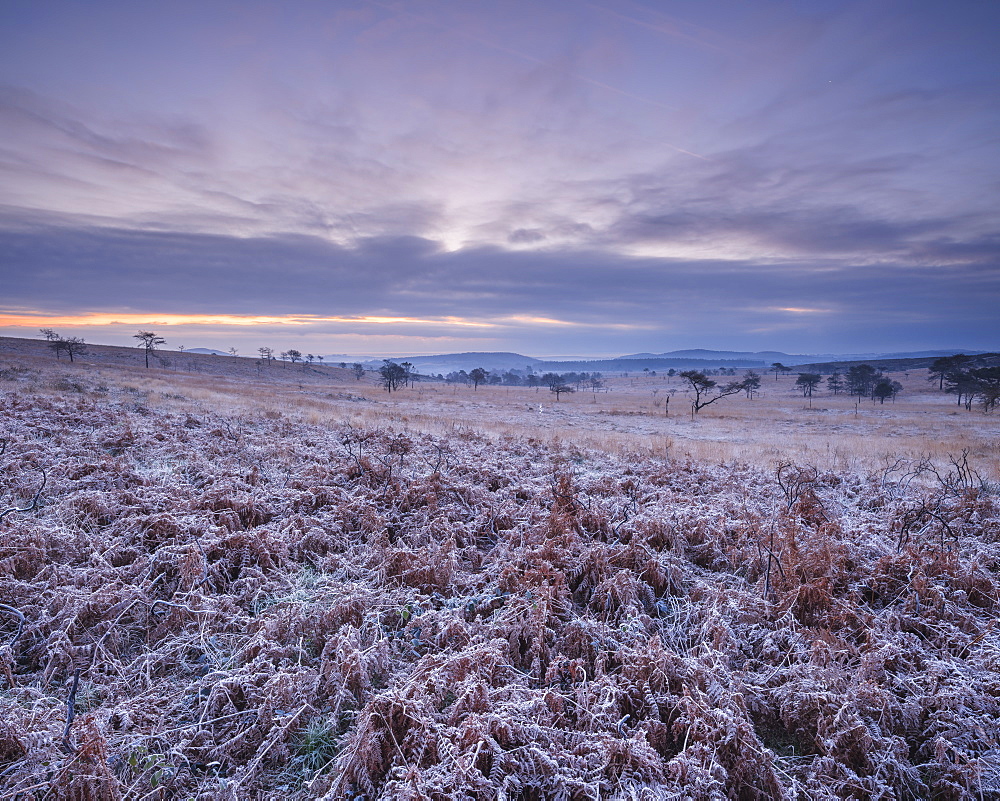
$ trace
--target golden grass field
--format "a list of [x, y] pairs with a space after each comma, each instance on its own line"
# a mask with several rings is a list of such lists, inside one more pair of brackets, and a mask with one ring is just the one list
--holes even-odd
[[[955, 397], [939, 391], [924, 369], [890, 374], [905, 387], [896, 400], [880, 404], [826, 391], [824, 382], [810, 402], [794, 386], [796, 374], [763, 376], [760, 395], [750, 401], [741, 395], [724, 398], [692, 417], [683, 379], [660, 376], [605, 377], [606, 391], [582, 390], [557, 399], [545, 388], [452, 385], [428, 380], [391, 394], [384, 392], [371, 372], [358, 382], [349, 371], [333, 366], [257, 365], [255, 359], [159, 352], [171, 366], [145, 369], [139, 349], [95, 348], [77, 364], [55, 360], [42, 342], [6, 339], [0, 352], [0, 368], [18, 366], [37, 371], [39, 382], [82, 381], [141, 394], [147, 403], [169, 407], [206, 406], [243, 414], [278, 413], [311, 422], [344, 422], [437, 434], [466, 429], [494, 436], [520, 436], [643, 457], [691, 459], [703, 463], [739, 462], [769, 467], [788, 461], [834, 470], [878, 470], [900, 458], [914, 460], [929, 457], [943, 465], [967, 451], [970, 464], [987, 480], [1000, 481], [1000, 417], [957, 406]], [[669, 417], [663, 401], [669, 395]]]

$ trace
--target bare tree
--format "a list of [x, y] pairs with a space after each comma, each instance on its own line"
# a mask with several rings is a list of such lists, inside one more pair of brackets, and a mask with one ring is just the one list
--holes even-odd
[[147, 331], [141, 331], [132, 337], [140, 340], [139, 347], [144, 348], [145, 362], [145, 366], [148, 370], [149, 364], [149, 357], [155, 351], [157, 347], [166, 343], [166, 340], [153, 332]]
[[302, 360], [302, 356], [301, 352], [295, 349], [291, 349], [287, 351], [288, 359], [294, 364]]
[[273, 350], [272, 348], [264, 346], [258, 348], [258, 352], [265, 363], [269, 365], [272, 360], [274, 359]]
[[60, 340], [64, 350], [66, 351], [72, 363], [74, 360], [74, 355], [82, 355], [86, 353], [86, 343], [82, 338], [76, 337], [68, 337]]
[[555, 393], [558, 402], [560, 398], [561, 394], [573, 393], [575, 391], [573, 387], [568, 384], [561, 378], [549, 386], [551, 392]]
[[690, 390], [694, 392], [694, 398], [692, 402], [692, 415], [696, 414], [704, 407], [730, 395], [745, 391], [744, 382], [740, 381], [734, 381], [720, 387], [714, 380], [710, 379], [702, 372], [693, 370], [682, 371], [679, 375], [688, 382]]
[[238, 357], [238, 351], [236, 347], [234, 346], [235, 347], [230, 347], [228, 352], [234, 357]]
[[62, 352], [66, 350], [65, 340], [51, 328], [44, 328], [39, 329], [41, 334], [46, 340], [48, 345], [54, 352], [58, 360]]

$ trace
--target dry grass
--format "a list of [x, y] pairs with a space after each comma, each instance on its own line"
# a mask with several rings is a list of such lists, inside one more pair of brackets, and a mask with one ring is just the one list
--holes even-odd
[[[0, 529], [0, 798], [324, 798], [333, 799], [986, 798], [1000, 795], [1000, 637], [1000, 496], [982, 471], [997, 454], [984, 448], [991, 418], [948, 415], [933, 396], [874, 411], [823, 402], [827, 412], [809, 412], [783, 389], [754, 402], [739, 399], [698, 419], [658, 416], [652, 381], [619, 384], [606, 396], [573, 395], [557, 404], [532, 390], [423, 388], [391, 396], [325, 372], [256, 380], [238, 364], [210, 375], [92, 364], [56, 365], [42, 355], [0, 360], [0, 416], [7, 445], [0, 459], [0, 509], [26, 509], [46, 476], [37, 508], [3, 514]], [[816, 442], [840, 426], [846, 455], [829, 454], [836, 471], [804, 461], [749, 432], [802, 428], [823, 419], [796, 447], [820, 458]], [[910, 425], [916, 454], [941, 458], [882, 461]], [[968, 461], [958, 457], [960, 439], [931, 450], [929, 438], [970, 430]], [[683, 444], [710, 442], [722, 450], [686, 460]], [[741, 430], [754, 463], [731, 463]], [[653, 437], [671, 437], [670, 459]]]
[[[692, 419], [681, 379], [662, 377], [607, 378], [608, 392], [579, 391], [558, 401], [545, 389], [453, 386], [430, 381], [390, 395], [381, 390], [370, 376], [359, 383], [338, 367], [254, 366], [254, 360], [169, 353], [172, 367], [186, 370], [142, 369], [140, 352], [107, 348], [109, 354], [82, 365], [55, 364], [41, 343], [4, 339], [17, 358], [0, 355], [1, 363], [30, 366], [51, 382], [95, 384], [131, 391], [153, 407], [166, 409], [209, 408], [232, 414], [280, 414], [311, 423], [348, 421], [359, 426], [392, 426], [441, 435], [467, 429], [493, 436], [529, 436], [552, 444], [571, 443], [617, 455], [690, 459], [703, 463], [743, 462], [772, 468], [787, 459], [827, 469], [871, 471], [899, 459], [930, 458], [944, 468], [953, 456], [966, 452], [983, 477], [1000, 482], [1000, 417], [956, 407], [954, 397], [939, 392], [923, 370], [891, 375], [905, 387], [895, 403], [878, 404], [820, 391], [809, 404], [794, 387], [794, 377], [764, 376], [761, 396], [751, 401], [740, 396], [724, 399]], [[666, 418], [664, 400], [668, 395], [671, 414]]]

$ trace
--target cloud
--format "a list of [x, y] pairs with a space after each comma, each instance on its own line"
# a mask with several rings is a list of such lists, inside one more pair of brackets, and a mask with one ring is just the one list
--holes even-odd
[[544, 241], [547, 237], [540, 229], [532, 229], [520, 228], [511, 232], [507, 240], [512, 244], [531, 244]]
[[54, 16], [28, 5], [1, 35], [0, 64], [10, 84], [0, 89], [0, 236], [5, 303], [25, 309], [283, 316], [310, 315], [309, 330], [348, 325], [318, 318], [407, 318], [412, 336], [450, 337], [446, 318], [490, 323], [475, 336], [587, 337], [603, 342], [624, 335], [614, 324], [661, 332], [741, 336], [772, 329], [789, 335], [864, 336], [952, 331], [957, 308], [971, 332], [998, 297], [995, 210], [996, 50], [989, 36], [996, 11], [873, 4], [778, 6], [729, 2], [694, 3], [673, 18], [637, 3], [474, 4], [429, 0], [416, 13], [389, 2], [303, 7], [293, 16], [268, 7], [120, 15], [107, 3]]
[[418, 237], [368, 238], [349, 248], [317, 237], [298, 235], [250, 238], [38, 225], [0, 232], [7, 310], [34, 309], [63, 314], [87, 311], [203, 315], [299, 316], [318, 331], [325, 325], [374, 332], [374, 324], [401, 325], [408, 335], [453, 335], [457, 326], [504, 327], [504, 331], [551, 330], [553, 320], [593, 341], [618, 327], [651, 332], [692, 332], [711, 329], [739, 339], [766, 325], [845, 336], [857, 325], [889, 330], [895, 325], [915, 336], [919, 326], [964, 331], [988, 330], [1000, 292], [1000, 273], [990, 258], [921, 267], [894, 262], [860, 266], [849, 258], [767, 263], [725, 260], [644, 259], [587, 250], [509, 251], [494, 246], [446, 252], [436, 242]]

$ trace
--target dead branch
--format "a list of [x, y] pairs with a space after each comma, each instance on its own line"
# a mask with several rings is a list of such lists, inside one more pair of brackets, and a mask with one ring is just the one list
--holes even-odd
[[16, 512], [26, 512], [31, 511], [37, 508], [38, 502], [41, 494], [47, 482], [47, 474], [43, 468], [37, 468], [42, 475], [42, 481], [29, 505], [23, 508], [13, 507], [0, 511], [0, 521], [7, 515]]
[[77, 667], [74, 671], [73, 682], [67, 700], [67, 718], [62, 740], [62, 744], [63, 748], [66, 753], [74, 753], [74, 749], [69, 739], [71, 727], [75, 716], [75, 701], [79, 683], [81, 668]]
[[16, 617], [18, 618], [18, 626], [16, 631], [10, 642], [8, 643], [7, 647], [11, 648], [15, 645], [21, 634], [25, 623], [25, 617], [19, 610], [11, 606], [1, 603], [0, 604], [0, 611]]

